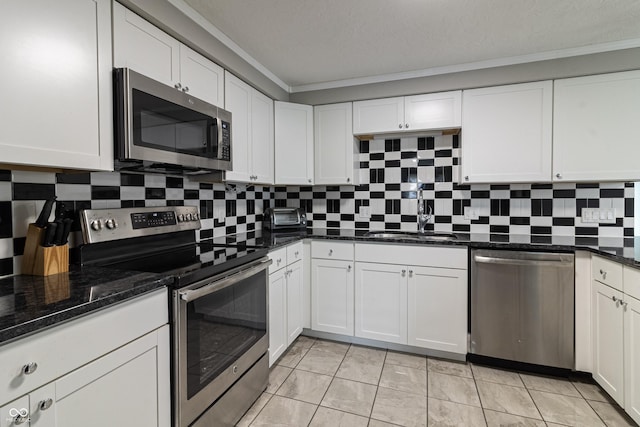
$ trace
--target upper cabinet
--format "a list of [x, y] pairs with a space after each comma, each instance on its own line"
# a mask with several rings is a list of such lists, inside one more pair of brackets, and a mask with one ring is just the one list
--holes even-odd
[[353, 102], [353, 133], [357, 135], [368, 134], [407, 132], [453, 128], [461, 127], [461, 90], [448, 92], [363, 101]]
[[469, 90], [464, 90], [463, 99], [461, 183], [523, 182], [549, 182], [551, 178], [552, 126], [552, 81], [547, 81]]
[[275, 106], [275, 185], [312, 185], [314, 176], [313, 143], [313, 106], [276, 101]]
[[637, 160], [640, 156], [640, 128], [637, 124], [640, 107], [640, 71], [626, 72], [556, 80], [554, 90], [554, 113], [553, 180], [558, 181], [583, 181], [636, 180], [640, 179], [640, 168]]
[[28, 2], [0, 2], [0, 53], [4, 66], [0, 68], [0, 90], [2, 97], [0, 104], [0, 163], [62, 168], [105, 170], [113, 170], [113, 142], [111, 56], [111, 2], [107, 0], [64, 0], [53, 2], [45, 0], [36, 0]]
[[232, 113], [233, 121], [233, 147], [232, 158], [233, 170], [226, 172], [226, 181], [253, 183], [274, 184], [274, 112], [273, 101], [230, 73], [225, 72], [225, 108]]
[[356, 173], [357, 151], [357, 140], [354, 140], [352, 128], [352, 102], [336, 104], [324, 105], [314, 107], [314, 136], [315, 184], [332, 185], [355, 185], [358, 174]]
[[123, 67], [130, 68], [153, 79], [176, 88], [212, 104], [218, 106], [224, 105], [224, 72], [222, 68], [178, 41], [139, 16], [118, 3], [113, 2], [113, 39], [114, 43], [113, 56], [114, 67]]

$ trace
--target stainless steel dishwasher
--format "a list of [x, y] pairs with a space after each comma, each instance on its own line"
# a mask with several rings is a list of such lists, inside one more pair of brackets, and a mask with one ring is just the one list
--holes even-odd
[[574, 369], [574, 255], [565, 253], [550, 253], [476, 249], [471, 251], [471, 319], [470, 328], [471, 334], [470, 353], [483, 356], [552, 367]]

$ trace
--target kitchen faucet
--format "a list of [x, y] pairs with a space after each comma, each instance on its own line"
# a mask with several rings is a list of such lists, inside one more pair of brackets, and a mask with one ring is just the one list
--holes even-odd
[[425, 202], [423, 198], [423, 190], [421, 187], [419, 190], [419, 195], [417, 203], [417, 221], [420, 234], [425, 232], [425, 227], [432, 217], [432, 210], [431, 206], [427, 206], [427, 213], [425, 213]]

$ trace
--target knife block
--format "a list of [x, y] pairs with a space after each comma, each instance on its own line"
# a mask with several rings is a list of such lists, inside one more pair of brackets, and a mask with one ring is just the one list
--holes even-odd
[[22, 274], [28, 275], [47, 276], [69, 271], [69, 255], [68, 244], [60, 246], [44, 247], [41, 245], [44, 235], [45, 230], [33, 224], [29, 224], [22, 263]]

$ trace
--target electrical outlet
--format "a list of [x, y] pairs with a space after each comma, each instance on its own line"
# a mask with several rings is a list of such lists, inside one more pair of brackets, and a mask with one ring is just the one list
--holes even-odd
[[370, 208], [369, 206], [361, 206], [360, 205], [358, 214], [360, 218], [364, 219], [368, 219], [371, 217]]
[[469, 220], [475, 220], [479, 219], [479, 212], [478, 208], [475, 208], [467, 206], [468, 207], [464, 207], [464, 219]]

